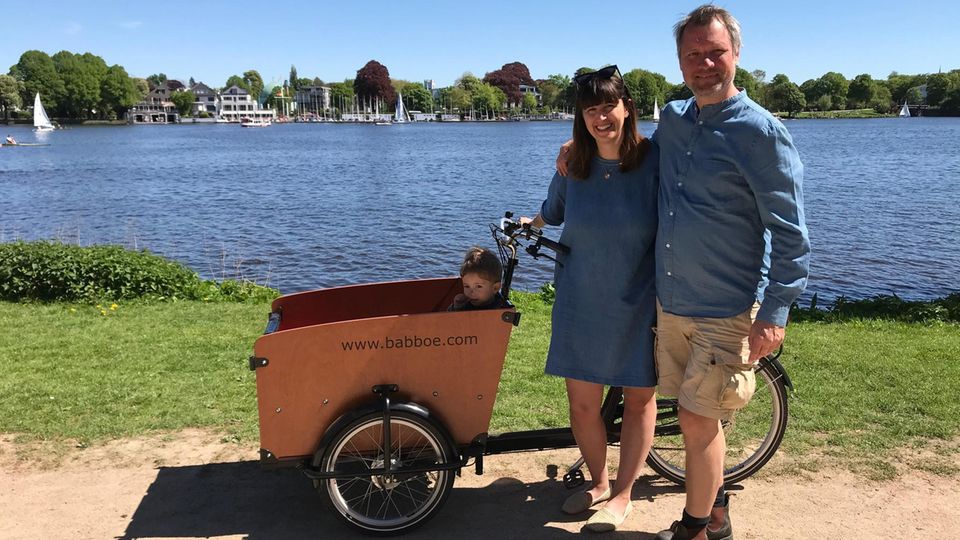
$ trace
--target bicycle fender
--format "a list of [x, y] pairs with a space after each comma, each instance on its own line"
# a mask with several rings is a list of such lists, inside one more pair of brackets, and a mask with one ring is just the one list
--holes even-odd
[[795, 391], [792, 381], [786, 370], [777, 357], [769, 358], [769, 356], [766, 360], [777, 373], [778, 377], [782, 377], [785, 387], [793, 394]]
[[[382, 400], [373, 400], [368, 403], [345, 413], [338, 418], [327, 428], [315, 450], [310, 466], [315, 467], [320, 465], [324, 453], [334, 437], [348, 425], [362, 416], [375, 413], [383, 413]], [[458, 453], [451, 437], [444, 425], [431, 415], [428, 409], [414, 402], [390, 401], [390, 411], [405, 412], [422, 417], [438, 429], [455, 455]]]

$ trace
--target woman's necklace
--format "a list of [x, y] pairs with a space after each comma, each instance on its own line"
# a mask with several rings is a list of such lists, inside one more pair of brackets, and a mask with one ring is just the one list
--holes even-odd
[[609, 180], [613, 172], [619, 170], [621, 163], [618, 163], [616, 167], [604, 167], [603, 170], [603, 179], [605, 180]]

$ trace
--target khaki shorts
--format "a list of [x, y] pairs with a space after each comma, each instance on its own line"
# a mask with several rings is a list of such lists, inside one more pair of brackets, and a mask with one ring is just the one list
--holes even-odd
[[737, 410], [746, 405], [754, 394], [756, 382], [752, 364], [748, 363], [749, 355], [748, 336], [760, 304], [738, 315], [726, 318], [683, 317], [664, 312], [658, 302], [657, 334], [655, 355], [658, 379], [658, 394], [666, 396], [677, 396], [680, 406], [698, 415], [728, 421]]

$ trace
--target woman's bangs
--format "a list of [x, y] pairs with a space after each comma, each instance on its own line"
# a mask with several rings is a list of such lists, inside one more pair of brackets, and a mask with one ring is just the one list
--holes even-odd
[[612, 103], [617, 101], [623, 97], [622, 86], [622, 82], [609, 77], [608, 79], [594, 80], [582, 87], [577, 97], [577, 104], [584, 109], [604, 103]]

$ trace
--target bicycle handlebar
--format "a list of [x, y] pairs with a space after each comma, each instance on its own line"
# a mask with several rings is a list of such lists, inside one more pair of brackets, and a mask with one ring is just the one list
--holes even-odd
[[521, 223], [513, 219], [513, 214], [507, 211], [499, 226], [491, 225], [495, 234], [499, 232], [503, 236], [497, 235], [497, 242], [505, 245], [516, 247], [520, 244], [518, 238], [523, 237], [535, 243], [527, 247], [528, 253], [535, 257], [540, 256], [539, 247], [545, 247], [559, 254], [567, 255], [570, 251], [569, 247], [545, 236], [542, 230], [532, 226], [528, 223]]
[[[508, 300], [514, 271], [518, 262], [516, 250], [526, 244], [525, 251], [534, 258], [544, 257], [562, 265], [556, 258], [540, 252], [541, 247], [545, 247], [556, 253], [566, 255], [570, 252], [569, 247], [544, 236], [540, 229], [533, 227], [528, 223], [522, 224], [514, 220], [512, 212], [506, 212], [499, 224], [490, 224], [490, 230], [499, 248], [501, 261], [504, 267], [504, 273], [501, 290], [504, 298]], [[525, 239], [531, 242], [525, 243], [521, 239]]]

